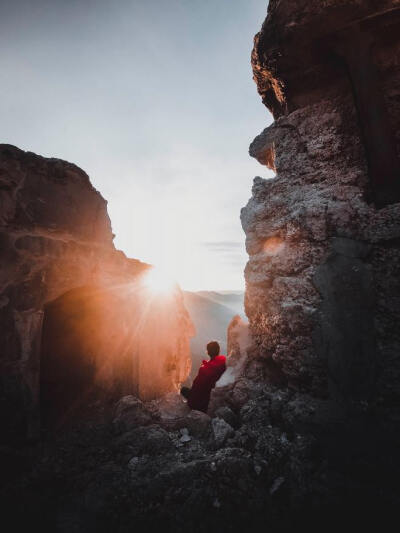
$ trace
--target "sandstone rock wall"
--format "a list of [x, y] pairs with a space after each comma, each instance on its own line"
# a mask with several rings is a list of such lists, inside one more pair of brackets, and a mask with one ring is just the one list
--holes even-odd
[[[105, 201], [92, 186], [87, 175], [75, 165], [56, 159], [47, 159], [8, 145], [0, 145], [0, 323], [1, 335], [0, 384], [2, 437], [6, 440], [38, 435], [40, 384], [46, 384], [45, 401], [51, 404], [53, 388], [62, 397], [62, 386], [82, 381], [88, 390], [95, 385], [104, 389], [136, 394], [146, 400], [173, 390], [186, 378], [190, 368], [189, 339], [192, 327], [178, 287], [165, 299], [148, 291], [142, 280], [150, 266], [127, 257], [115, 248]], [[49, 325], [43, 338], [43, 322]], [[75, 390], [77, 395], [81, 394], [84, 402], [84, 390]]]
[[390, 415], [399, 399], [400, 357], [399, 321], [400, 317], [400, 261], [399, 144], [400, 136], [399, 1], [332, 1], [271, 0], [261, 32], [256, 35], [252, 59], [254, 78], [263, 101], [273, 114], [276, 121], [256, 137], [250, 147], [250, 155], [276, 172], [274, 179], [255, 178], [251, 198], [241, 214], [249, 260], [246, 269], [246, 309], [255, 346], [249, 369], [278, 384], [322, 398], [328, 398], [355, 409], [370, 407]]

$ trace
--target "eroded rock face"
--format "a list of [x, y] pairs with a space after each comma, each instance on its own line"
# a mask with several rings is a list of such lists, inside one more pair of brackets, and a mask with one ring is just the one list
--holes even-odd
[[[326, 2], [289, 0], [284, 2], [273, 1], [269, 2], [269, 14], [260, 33], [256, 35], [252, 58], [254, 77], [264, 102], [277, 118], [326, 100], [333, 102], [343, 108], [340, 96], [351, 93], [363, 144], [368, 171], [369, 186], [366, 192], [367, 198], [378, 207], [400, 202], [400, 166], [396, 136], [398, 125], [399, 76], [398, 67], [400, 16], [399, 2], [390, 0], [380, 2], [352, 0], [348, 2], [333, 0]], [[263, 163], [273, 166], [274, 160], [273, 150], [265, 150], [263, 156]]]
[[[386, 72], [379, 71], [386, 79], [388, 73], [387, 66], [396, 64], [394, 49], [397, 44], [397, 31], [399, 19], [398, 9], [400, 5], [399, 0], [382, 0], [378, 4], [372, 0], [328, 0], [322, 3], [317, 0], [270, 0], [268, 7], [268, 15], [263, 24], [261, 30], [255, 37], [252, 55], [252, 67], [258, 91], [264, 103], [273, 113], [275, 118], [320, 100], [327, 92], [331, 95], [341, 90], [348, 82], [340, 75], [342, 70], [340, 62], [331, 61], [326, 53], [335, 35], [340, 35], [341, 40], [355, 39], [354, 50], [367, 40], [372, 40], [380, 43], [373, 52], [380, 67], [385, 67]], [[370, 39], [366, 39], [367, 35], [373, 35]]]
[[224, 387], [234, 383], [241, 375], [247, 359], [247, 352], [250, 342], [248, 323], [242, 319], [239, 315], [235, 315], [229, 324], [227, 330], [227, 354], [226, 369], [216, 384], [216, 387]]
[[128, 258], [115, 248], [105, 201], [90, 183], [88, 176], [75, 165], [56, 159], [47, 159], [8, 145], [0, 145], [0, 324], [2, 341], [0, 375], [2, 436], [5, 440], [37, 435], [39, 424], [40, 384], [44, 392], [43, 402], [50, 404], [58, 393], [58, 399], [72, 397], [85, 401], [85, 395], [95, 387], [120, 394], [135, 394], [143, 399], [149, 400], [176, 389], [187, 376], [190, 369], [189, 339], [193, 330], [178, 287], [163, 299], [148, 291], [144, 281], [149, 265]]
[[[328, 398], [356, 409], [373, 405], [379, 412], [392, 413], [400, 394], [399, 379], [400, 372], [398, 327], [400, 316], [399, 294], [400, 256], [399, 140], [400, 109], [398, 105], [400, 73], [397, 60], [399, 48], [399, 2], [342, 2], [335, 0], [328, 2], [270, 1], [268, 16], [255, 40], [252, 61], [257, 89], [277, 120], [257, 137], [250, 146], [250, 155], [276, 172], [276, 177], [268, 180], [255, 178], [251, 198], [241, 215], [249, 258], [245, 274], [247, 285], [245, 304], [256, 349], [251, 364], [264, 379], [319, 398]], [[363, 63], [365, 87], [361, 87], [356, 57]], [[372, 119], [364, 102], [376, 107], [376, 118]], [[384, 135], [384, 144], [375, 139]]]

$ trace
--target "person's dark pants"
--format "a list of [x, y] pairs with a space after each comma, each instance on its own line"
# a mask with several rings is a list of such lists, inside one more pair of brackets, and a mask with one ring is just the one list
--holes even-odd
[[187, 387], [182, 387], [180, 391], [181, 394], [184, 398], [189, 399], [190, 394], [191, 390], [191, 388]]

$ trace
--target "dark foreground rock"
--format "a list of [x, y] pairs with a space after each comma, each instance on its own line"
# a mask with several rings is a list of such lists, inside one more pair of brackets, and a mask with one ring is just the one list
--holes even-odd
[[[387, 447], [388, 455], [374, 456], [376, 447], [367, 441], [368, 429], [361, 421], [356, 433], [364, 431], [364, 445], [349, 430], [346, 444], [347, 454], [337, 453], [328, 445], [334, 433], [323, 435], [310, 429], [324, 408], [297, 393], [247, 381], [248, 400], [243, 404], [229, 399], [231, 407], [220, 408], [220, 413], [230, 417], [234, 428], [223, 418], [193, 411], [180, 416], [187, 406], [176, 396], [175, 429], [171, 429], [172, 415], [166, 427], [162, 421], [163, 401], [142, 404], [130, 397], [125, 397], [115, 404], [97, 404], [89, 407], [80, 420], [44, 438], [41, 444], [18, 452], [2, 449], [1, 457], [9, 466], [8, 478], [3, 477], [0, 498], [4, 511], [3, 517], [9, 519], [15, 532], [33, 528], [56, 533], [155, 531], [181, 532], [240, 531], [291, 531], [301, 525], [313, 530], [342, 527], [343, 523], [363, 525], [376, 520], [383, 526], [390, 517], [389, 513], [400, 501], [397, 476], [390, 461], [396, 442]], [[172, 405], [171, 395], [165, 399], [165, 405]]]

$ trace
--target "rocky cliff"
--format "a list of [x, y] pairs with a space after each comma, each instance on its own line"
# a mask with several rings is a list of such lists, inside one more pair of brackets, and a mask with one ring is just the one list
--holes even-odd
[[389, 414], [400, 397], [400, 342], [398, 330], [400, 315], [400, 245], [400, 165], [399, 161], [400, 85], [399, 55], [400, 1], [345, 1], [314, 2], [295, 0], [276, 1], [270, 0], [267, 18], [255, 38], [252, 59], [254, 78], [263, 101], [273, 114], [276, 121], [253, 140], [249, 154], [277, 173], [273, 179], [255, 178], [251, 199], [241, 214], [249, 260], [246, 269], [246, 308], [257, 350], [252, 362], [268, 379], [296, 391], [302, 391], [344, 406], [362, 410], [369, 406]]
[[87, 175], [75, 165], [56, 159], [47, 159], [8, 145], [0, 145], [0, 304], [1, 352], [0, 375], [2, 439], [22, 439], [38, 435], [40, 413], [51, 422], [61, 414], [79, 408], [80, 402], [86, 402], [95, 389], [121, 394], [134, 393], [143, 399], [150, 399], [175, 389], [187, 376], [190, 369], [189, 338], [191, 334], [191, 324], [178, 287], [167, 297], [161, 297], [147, 289], [145, 280], [149, 265], [128, 258], [115, 248], [105, 201], [91, 184]]

